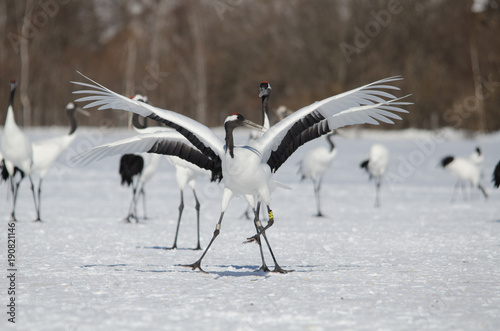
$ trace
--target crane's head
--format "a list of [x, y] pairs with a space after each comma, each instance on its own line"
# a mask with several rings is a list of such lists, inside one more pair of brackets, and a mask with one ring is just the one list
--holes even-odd
[[271, 85], [266, 81], [264, 81], [260, 83], [259, 92], [259, 97], [263, 97], [268, 96], [270, 95], [272, 90]]
[[73, 114], [77, 111], [88, 117], [90, 114], [89, 112], [85, 110], [80, 107], [76, 106], [73, 102], [69, 102], [66, 106], [66, 112], [69, 116], [69, 114]]
[[149, 101], [147, 96], [139, 94], [136, 94], [132, 97], [129, 98], [135, 101], [138, 101], [146, 103], [148, 103], [148, 101]]
[[226, 129], [226, 133], [229, 129], [231, 131], [237, 127], [246, 127], [258, 130], [262, 132], [266, 132], [266, 128], [249, 120], [245, 119], [243, 115], [236, 113], [234, 113], [226, 118], [224, 125]]
[[11, 92], [17, 88], [17, 81], [15, 80], [10, 80], [10, 88]]

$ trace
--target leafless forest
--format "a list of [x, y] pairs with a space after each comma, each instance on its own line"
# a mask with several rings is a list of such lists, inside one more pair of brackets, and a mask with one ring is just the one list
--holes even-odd
[[[409, 108], [411, 113], [393, 127], [433, 129], [446, 126], [484, 132], [500, 129], [500, 10], [498, 1], [490, 1], [484, 12], [472, 12], [472, 0], [189, 0], [141, 0], [131, 1], [109, 0], [78, 1], [60, 0], [0, 0], [0, 32], [3, 42], [0, 52], [0, 69], [2, 81], [0, 91], [0, 119], [4, 121], [8, 102], [10, 78], [20, 83], [15, 103], [17, 121], [27, 126], [66, 125], [64, 106], [74, 98], [72, 80], [82, 81], [79, 71], [107, 87], [126, 95], [146, 93], [153, 105], [183, 113], [211, 126], [220, 125], [228, 114], [239, 112], [254, 120], [260, 121], [259, 83], [265, 79], [272, 84], [271, 108], [283, 105], [294, 110], [318, 100], [387, 76], [400, 75], [405, 78], [399, 85], [415, 104]], [[93, 111], [91, 118], [80, 118], [81, 124], [100, 126], [126, 125], [128, 119], [119, 111]]]

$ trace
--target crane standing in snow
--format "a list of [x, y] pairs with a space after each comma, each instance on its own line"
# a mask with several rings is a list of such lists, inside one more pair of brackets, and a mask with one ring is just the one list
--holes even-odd
[[375, 203], [374, 207], [380, 207], [380, 189], [382, 180], [385, 173], [387, 169], [389, 158], [389, 153], [386, 147], [381, 144], [373, 144], [371, 147], [368, 159], [363, 161], [360, 165], [360, 167], [365, 169], [368, 172], [370, 180], [374, 179], [376, 190], [376, 194]]
[[301, 176], [301, 180], [309, 178], [313, 181], [314, 189], [317, 211], [316, 217], [323, 217], [320, 207], [320, 190], [323, 177], [326, 172], [329, 168], [337, 152], [335, 145], [332, 139], [334, 133], [330, 132], [325, 136], [329, 146], [330, 147], [320, 146], [310, 150], [306, 153], [300, 162], [298, 172]]

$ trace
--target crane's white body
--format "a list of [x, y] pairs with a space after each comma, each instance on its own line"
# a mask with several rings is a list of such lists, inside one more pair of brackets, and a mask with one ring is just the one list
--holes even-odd
[[458, 157], [453, 157], [452, 161], [444, 165], [444, 169], [448, 171], [453, 175], [458, 178], [458, 180], [455, 186], [452, 198], [452, 201], [455, 201], [456, 195], [459, 187], [463, 188], [462, 189], [464, 199], [466, 199], [466, 185], [470, 184], [471, 187], [475, 187], [479, 189], [483, 194], [486, 199], [488, 195], [485, 189], [480, 183], [481, 174], [481, 170], [479, 166], [469, 158], [469, 159]]
[[386, 172], [389, 160], [389, 152], [385, 146], [381, 144], [373, 144], [370, 149], [368, 159], [363, 163], [367, 163], [365, 168], [369, 174], [369, 178], [374, 180], [376, 186], [376, 190], [375, 207], [380, 207], [380, 189], [383, 177]]
[[[255, 223], [260, 232], [251, 239], [259, 241], [260, 235], [264, 237], [275, 263], [275, 271], [286, 272], [278, 266], [264, 231], [275, 222], [269, 205], [272, 191], [278, 185], [273, 179], [271, 173], [277, 170], [300, 145], [309, 140], [343, 126], [366, 123], [375, 124], [381, 122], [392, 123], [391, 119], [401, 119], [393, 112], [407, 112], [398, 106], [409, 104], [382, 90], [398, 88], [385, 84], [399, 79], [394, 77], [375, 82], [364, 86], [323, 100], [301, 109], [274, 125], [258, 139], [240, 148], [232, 146], [232, 130], [237, 126], [262, 127], [245, 119], [239, 113], [228, 117], [225, 122], [226, 143], [206, 126], [192, 119], [172, 111], [158, 108], [120, 95], [98, 84], [74, 83], [91, 89], [73, 92], [79, 94], [91, 94], [76, 101], [91, 101], [84, 108], [97, 106], [101, 109], [121, 109], [160, 121], [174, 128], [193, 144], [183, 146], [184, 156], [194, 162], [205, 165], [212, 170], [213, 174], [224, 178], [225, 187], [221, 204], [221, 214], [211, 241], [199, 260], [189, 267], [201, 269], [201, 261], [219, 233], [224, 213], [233, 194], [242, 194], [250, 201], [252, 195], [257, 195], [258, 201], [266, 203], [270, 217], [267, 227], [263, 227], [258, 220], [259, 203], [255, 212]], [[163, 140], [158, 133], [152, 135], [150, 144], [142, 146], [144, 152], [160, 145], [164, 147], [179, 146], [178, 142]], [[176, 152], [172, 150], [168, 153], [182, 153]], [[195, 149], [197, 154], [193, 156]]]
[[9, 105], [5, 123], [0, 142], [1, 150], [6, 163], [7, 169], [10, 175], [13, 175], [14, 166], [16, 166], [22, 170], [26, 175], [30, 175], [32, 170], [33, 158], [33, 152], [31, 143], [28, 138], [17, 125], [14, 118], [13, 109], [11, 105]]
[[42, 179], [46, 176], [48, 172], [56, 161], [61, 155], [72, 143], [75, 139], [77, 135], [75, 134], [51, 138], [39, 141], [33, 142], [32, 146], [33, 154], [33, 163], [32, 172], [38, 175]]
[[373, 144], [370, 149], [369, 157], [368, 170], [369, 173], [372, 178], [379, 178], [383, 176], [386, 172], [389, 160], [389, 153], [386, 147], [380, 144]]
[[[337, 152], [333, 142], [329, 141], [331, 147], [320, 146], [307, 151], [299, 163], [299, 169], [298, 173], [302, 176], [302, 179], [308, 178], [312, 180], [314, 187], [315, 197], [318, 217], [322, 217], [323, 215], [320, 208], [320, 190], [323, 176], [330, 167]], [[331, 138], [327, 136], [327, 140]]]
[[0, 149], [3, 155], [5, 166], [10, 177], [10, 183], [13, 200], [13, 205], [11, 213], [11, 217], [13, 221], [17, 221], [15, 214], [16, 203], [19, 186], [23, 178], [21, 175], [19, 179], [14, 178], [15, 167], [17, 167], [27, 175], [30, 181], [34, 201], [35, 209], [38, 210], [37, 203], [35, 195], [33, 182], [31, 176], [33, 161], [33, 152], [31, 143], [28, 138], [16, 124], [13, 111], [13, 102], [15, 90], [17, 86], [16, 82], [11, 82], [11, 94], [5, 122], [2, 134], [0, 138]]

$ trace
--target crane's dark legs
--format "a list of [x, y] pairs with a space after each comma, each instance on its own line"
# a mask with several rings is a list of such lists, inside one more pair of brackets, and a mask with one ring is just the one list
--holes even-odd
[[180, 204], [178, 208], [179, 212], [178, 216], [178, 220], [175, 234], [173, 246], [170, 248], [166, 248], [169, 249], [177, 249], [177, 244], [178, 234], [180, 226], [181, 219], [184, 207], [183, 191], [181, 188], [180, 193]]
[[[254, 210], [254, 216], [255, 214], [254, 223], [257, 233], [263, 229], [261, 222], [259, 221], [260, 209], [261, 203], [259, 202], [258, 201], [256, 210]], [[265, 272], [269, 272], [270, 270], [266, 265], [264, 256], [261, 242], [260, 237], [257, 237], [257, 242], [259, 246], [260, 253], [262, 261], [262, 265], [257, 271], [261, 270]]]
[[21, 182], [23, 178], [16, 182], [13, 176], [11, 176], [10, 181], [11, 191], [13, 199], [13, 205], [12, 209], [11, 216], [12, 221], [17, 222], [17, 220], [15, 216], [15, 212], [17, 199], [18, 190], [20, 183]]
[[375, 180], [376, 184], [376, 196], [375, 203], [374, 207], [376, 208], [380, 207], [380, 200], [379, 195], [381, 183], [381, 178], [379, 178]]
[[31, 176], [28, 176], [28, 177], [30, 181], [32, 193], [35, 207], [36, 212], [38, 217], [36, 221], [42, 221], [39, 218], [39, 207], [38, 207], [36, 195], [34, 183], [33, 182]]
[[275, 264], [275, 268], [272, 272], [286, 273], [294, 270], [285, 270], [281, 268], [278, 264], [270, 245], [267, 237], [265, 231], [269, 228], [274, 224], [274, 218], [273, 213], [269, 206], [267, 206], [267, 207], [269, 218], [268, 224], [263, 228], [259, 228], [257, 234], [249, 238], [248, 239], [245, 243], [247, 243], [260, 240], [259, 237], [261, 235], [263, 236], [265, 240], [273, 260]]
[[137, 213], [136, 203], [137, 199], [137, 190], [139, 185], [139, 181], [135, 182], [137, 183], [132, 182], [132, 194], [133, 192], [132, 198], [127, 217], [126, 217], [125, 221], [130, 223], [131, 219], [135, 219], [137, 223], [138, 222]]
[[194, 263], [189, 265], [182, 265], [180, 266], [188, 267], [192, 268], [192, 270], [198, 269], [202, 272], [206, 273], [201, 267], [201, 262], [217, 236], [218, 236], [220, 232], [221, 224], [224, 214], [222, 211], [218, 222], [214, 231], [213, 236], [209, 243], [207, 247], [200, 258]]
[[193, 194], [196, 202], [195, 207], [197, 214], [197, 245], [195, 249], [196, 250], [201, 250], [200, 239], [200, 204], [198, 199], [196, 193], [195, 189], [193, 187]]
[[42, 179], [39, 180], [38, 193], [38, 201], [37, 216], [37, 220], [36, 218], [35, 222], [41, 222], [41, 216], [40, 218], [41, 210], [41, 191]]
[[142, 186], [141, 184], [141, 188], [138, 194], [142, 196], [143, 212], [143, 219], [145, 220], [147, 219], [146, 210], [146, 201], [144, 187], [144, 183]]
[[478, 184], [478, 188], [483, 194], [486, 200], [488, 197], [488, 195], [484, 187], [480, 184]]
[[318, 182], [317, 184], [315, 180], [313, 180], [315, 196], [317, 209], [317, 217], [321, 217], [325, 216], [321, 213], [320, 206], [320, 196], [321, 178]]

